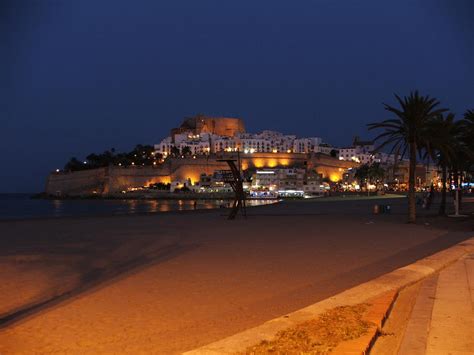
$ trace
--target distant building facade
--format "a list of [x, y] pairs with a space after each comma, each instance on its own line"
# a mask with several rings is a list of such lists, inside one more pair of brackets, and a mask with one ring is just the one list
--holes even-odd
[[277, 169], [267, 169], [257, 170], [252, 177], [252, 188], [257, 189], [268, 189], [271, 191], [294, 190], [303, 190], [303, 186], [306, 178], [306, 169], [290, 168], [287, 169], [279, 168]]
[[365, 164], [380, 163], [384, 165], [393, 164], [395, 160], [395, 155], [382, 152], [375, 151], [375, 146], [373, 141], [362, 141], [356, 136], [353, 141], [353, 145], [349, 147], [339, 148], [338, 154], [339, 160], [345, 160], [354, 161], [361, 164]]
[[327, 144], [323, 143], [321, 138], [317, 137], [302, 138], [298, 138], [294, 135], [285, 135], [279, 132], [269, 130], [265, 130], [259, 133], [247, 133], [241, 120], [237, 118], [230, 118], [220, 117], [214, 118], [202, 116], [195, 116], [197, 117], [188, 118], [177, 128], [171, 129], [171, 135], [165, 138], [159, 143], [154, 145], [156, 152], [165, 156], [169, 155], [173, 152], [180, 152], [187, 151], [194, 155], [206, 154], [224, 152], [232, 152], [239, 151], [245, 153], [300, 153], [304, 154], [316, 152], [328, 154], [334, 149]]

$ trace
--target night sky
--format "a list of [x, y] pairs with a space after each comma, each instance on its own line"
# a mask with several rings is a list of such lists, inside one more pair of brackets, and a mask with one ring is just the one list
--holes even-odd
[[150, 144], [157, 143], [186, 116], [199, 113], [242, 117], [249, 132], [271, 129], [302, 136], [320, 136], [327, 142], [336, 145], [349, 145], [354, 134], [368, 137], [365, 124], [390, 117], [383, 109], [382, 102], [393, 103], [393, 92], [404, 94], [416, 88], [439, 99], [457, 114], [474, 107], [474, 0], [371, 0], [253, 1], [67, 0], [0, 0], [0, 192], [37, 192], [42, 191], [48, 171], [62, 166], [72, 155], [81, 158], [91, 152], [99, 152], [114, 147], [119, 150], [129, 150], [137, 143]]

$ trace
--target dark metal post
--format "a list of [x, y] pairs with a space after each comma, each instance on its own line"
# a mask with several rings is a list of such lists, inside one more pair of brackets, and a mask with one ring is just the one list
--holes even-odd
[[[230, 184], [233, 190], [235, 195], [232, 209], [227, 219], [235, 219], [236, 216], [239, 210], [241, 210], [244, 217], [246, 217], [246, 213], [245, 194], [243, 188], [243, 184], [242, 177], [240, 171], [240, 163], [238, 169], [235, 163], [237, 161], [234, 159], [221, 159], [220, 161], [225, 161], [229, 165], [230, 171], [230, 176], [224, 176], [224, 182]], [[239, 159], [240, 162], [240, 156]]]

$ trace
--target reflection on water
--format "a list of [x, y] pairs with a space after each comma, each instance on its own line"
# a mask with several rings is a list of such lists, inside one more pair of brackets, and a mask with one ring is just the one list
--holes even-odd
[[63, 200], [54, 200], [52, 201], [53, 209], [53, 214], [55, 217], [59, 217], [63, 215], [64, 211], [63, 210]]
[[[28, 195], [8, 196], [0, 194], [0, 220], [5, 219], [37, 218], [54, 217], [108, 215], [118, 215], [144, 213], [157, 213], [161, 212], [195, 210], [210, 209], [229, 207], [233, 202], [229, 200], [123, 200], [46, 200], [30, 199]], [[246, 200], [248, 206], [262, 205], [277, 202], [274, 200]]]
[[159, 208], [158, 203], [159, 202], [155, 200], [151, 200], [150, 202], [149, 200], [149, 212], [151, 213], [155, 213], [159, 211], [158, 208]]

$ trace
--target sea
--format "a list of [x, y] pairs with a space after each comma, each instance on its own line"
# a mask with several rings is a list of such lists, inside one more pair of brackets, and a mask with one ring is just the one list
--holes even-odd
[[[95, 216], [126, 215], [140, 214], [159, 213], [174, 211], [196, 210], [222, 208], [233, 201], [226, 200], [161, 200], [105, 199], [60, 199], [56, 200], [42, 199], [31, 199], [32, 194], [0, 194], [0, 220], [17, 220], [21, 219], [52, 218]], [[276, 202], [273, 200], [248, 200], [247, 205], [251, 206], [267, 204]]]

